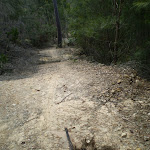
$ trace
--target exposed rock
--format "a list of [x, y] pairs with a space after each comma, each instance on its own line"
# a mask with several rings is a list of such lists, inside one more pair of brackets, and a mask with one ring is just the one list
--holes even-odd
[[112, 94], [115, 94], [116, 91], [113, 89], [111, 91]]
[[117, 82], [117, 84], [121, 84], [122, 82], [122, 80], [120, 78]]
[[127, 137], [127, 133], [122, 133], [121, 136], [122, 138], [126, 138]]

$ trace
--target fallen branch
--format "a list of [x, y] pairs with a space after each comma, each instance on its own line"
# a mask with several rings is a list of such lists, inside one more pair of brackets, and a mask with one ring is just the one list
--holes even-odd
[[58, 104], [62, 103], [65, 99], [71, 95], [73, 93], [71, 93], [65, 97], [59, 102], [56, 104]]

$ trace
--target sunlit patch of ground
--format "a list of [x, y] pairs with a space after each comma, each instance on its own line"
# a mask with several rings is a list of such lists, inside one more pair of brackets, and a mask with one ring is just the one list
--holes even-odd
[[0, 150], [25, 150], [29, 149], [44, 150], [67, 150], [69, 146], [64, 127], [68, 129], [72, 143], [77, 149], [94, 150], [148, 150], [150, 143], [150, 111], [150, 92], [149, 83], [142, 79], [141, 79], [131, 70], [99, 64], [90, 63], [86, 61], [77, 59], [76, 61], [73, 60], [71, 55], [72, 49], [58, 49], [52, 48], [38, 51], [36, 55], [30, 55], [30, 58], [26, 59], [23, 56], [18, 60], [22, 62], [22, 67], [16, 68], [13, 73], [0, 76]]

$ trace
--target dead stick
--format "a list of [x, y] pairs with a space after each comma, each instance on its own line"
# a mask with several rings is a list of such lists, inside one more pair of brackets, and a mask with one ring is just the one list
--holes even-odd
[[74, 150], [74, 148], [69, 135], [68, 130], [69, 129], [65, 128], [66, 134], [68, 140], [69, 146], [69, 150]]
[[73, 93], [71, 93], [65, 97], [59, 102], [56, 104], [59, 104], [64, 101], [67, 97], [68, 97]]

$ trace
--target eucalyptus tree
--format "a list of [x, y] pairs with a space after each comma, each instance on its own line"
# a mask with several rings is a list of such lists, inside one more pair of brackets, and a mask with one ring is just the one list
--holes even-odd
[[53, 0], [54, 7], [56, 20], [57, 27], [58, 37], [57, 36], [58, 40], [58, 47], [62, 47], [62, 38], [61, 27], [60, 22], [58, 9], [57, 4], [57, 0]]

